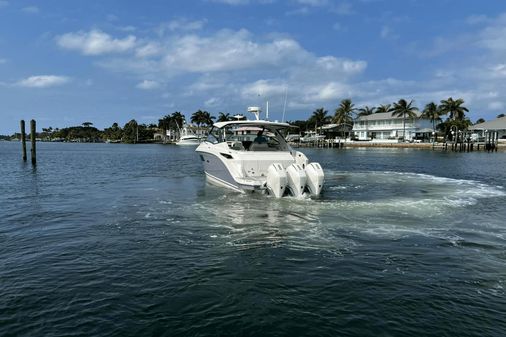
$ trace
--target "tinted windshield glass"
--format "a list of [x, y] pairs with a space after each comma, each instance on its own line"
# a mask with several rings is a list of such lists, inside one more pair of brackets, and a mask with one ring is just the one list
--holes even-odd
[[261, 125], [258, 126], [254, 125], [230, 124], [220, 129], [216, 128], [211, 129], [208, 138], [208, 142], [216, 143], [227, 142], [230, 148], [237, 150], [252, 151], [284, 151], [288, 149], [287, 145], [282, 134], [275, 128], [267, 126]]

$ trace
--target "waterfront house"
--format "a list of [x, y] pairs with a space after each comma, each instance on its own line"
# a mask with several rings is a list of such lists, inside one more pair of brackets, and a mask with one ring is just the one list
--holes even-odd
[[[420, 113], [417, 113], [417, 118], [406, 118], [404, 127], [403, 122], [403, 116], [399, 117], [393, 116], [391, 112], [386, 112], [384, 113], [376, 113], [364, 116], [359, 116], [355, 121], [352, 130], [358, 140], [397, 141], [403, 138], [407, 140], [423, 140], [421, 139], [429, 140], [433, 132], [431, 120], [419, 118]], [[404, 138], [404, 129], [406, 133]]]
[[506, 139], [506, 116], [498, 118], [494, 120], [474, 125], [469, 127], [468, 130], [478, 134], [483, 137], [485, 137], [485, 134], [489, 132], [498, 132], [498, 139]]

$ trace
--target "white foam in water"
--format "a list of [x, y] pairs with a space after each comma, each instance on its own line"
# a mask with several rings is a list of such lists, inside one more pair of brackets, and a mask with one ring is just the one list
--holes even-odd
[[320, 198], [289, 198], [273, 199], [261, 194], [217, 193], [215, 197], [202, 199], [200, 202], [180, 211], [200, 214], [205, 223], [213, 228], [212, 237], [238, 249], [246, 249], [267, 245], [284, 245], [296, 250], [306, 250], [323, 251], [333, 255], [338, 255], [347, 250], [353, 250], [357, 243], [351, 238], [342, 236], [342, 233], [358, 231], [370, 235], [391, 238], [401, 238], [414, 235], [439, 238], [453, 245], [457, 243], [453, 229], [459, 226], [458, 218], [463, 215], [462, 209], [477, 204], [481, 199], [502, 197], [506, 196], [503, 188], [471, 180], [462, 180], [415, 173], [381, 172], [326, 172], [326, 182], [323, 194]]

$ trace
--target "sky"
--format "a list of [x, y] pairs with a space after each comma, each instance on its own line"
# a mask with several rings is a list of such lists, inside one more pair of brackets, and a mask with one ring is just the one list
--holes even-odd
[[181, 1], [159, 0], [72, 0], [0, 0], [0, 135], [18, 132], [20, 119], [36, 119], [38, 128], [76, 126], [88, 121], [101, 130], [115, 122], [123, 125], [131, 119], [148, 124], [179, 110], [189, 118], [198, 109], [206, 110], [216, 117], [220, 113], [245, 113], [248, 106], [265, 106], [268, 100], [271, 120], [285, 120], [307, 119], [316, 108], [324, 107], [331, 116], [342, 99], [351, 98], [357, 107], [391, 103], [402, 98], [413, 101], [421, 110], [427, 103], [452, 97], [464, 99], [472, 123], [479, 118], [489, 120], [506, 111], [506, 1], [502, 0], [234, 0], [191, 0]]

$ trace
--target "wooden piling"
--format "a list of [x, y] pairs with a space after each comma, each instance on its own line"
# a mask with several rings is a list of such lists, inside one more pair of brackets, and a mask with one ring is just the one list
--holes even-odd
[[36, 165], [36, 124], [35, 120], [32, 119], [30, 122], [30, 128], [31, 148], [31, 159], [32, 165]]
[[27, 162], [26, 140], [25, 125], [25, 121], [21, 119], [20, 124], [21, 139], [22, 145], [22, 157], [23, 161]]

